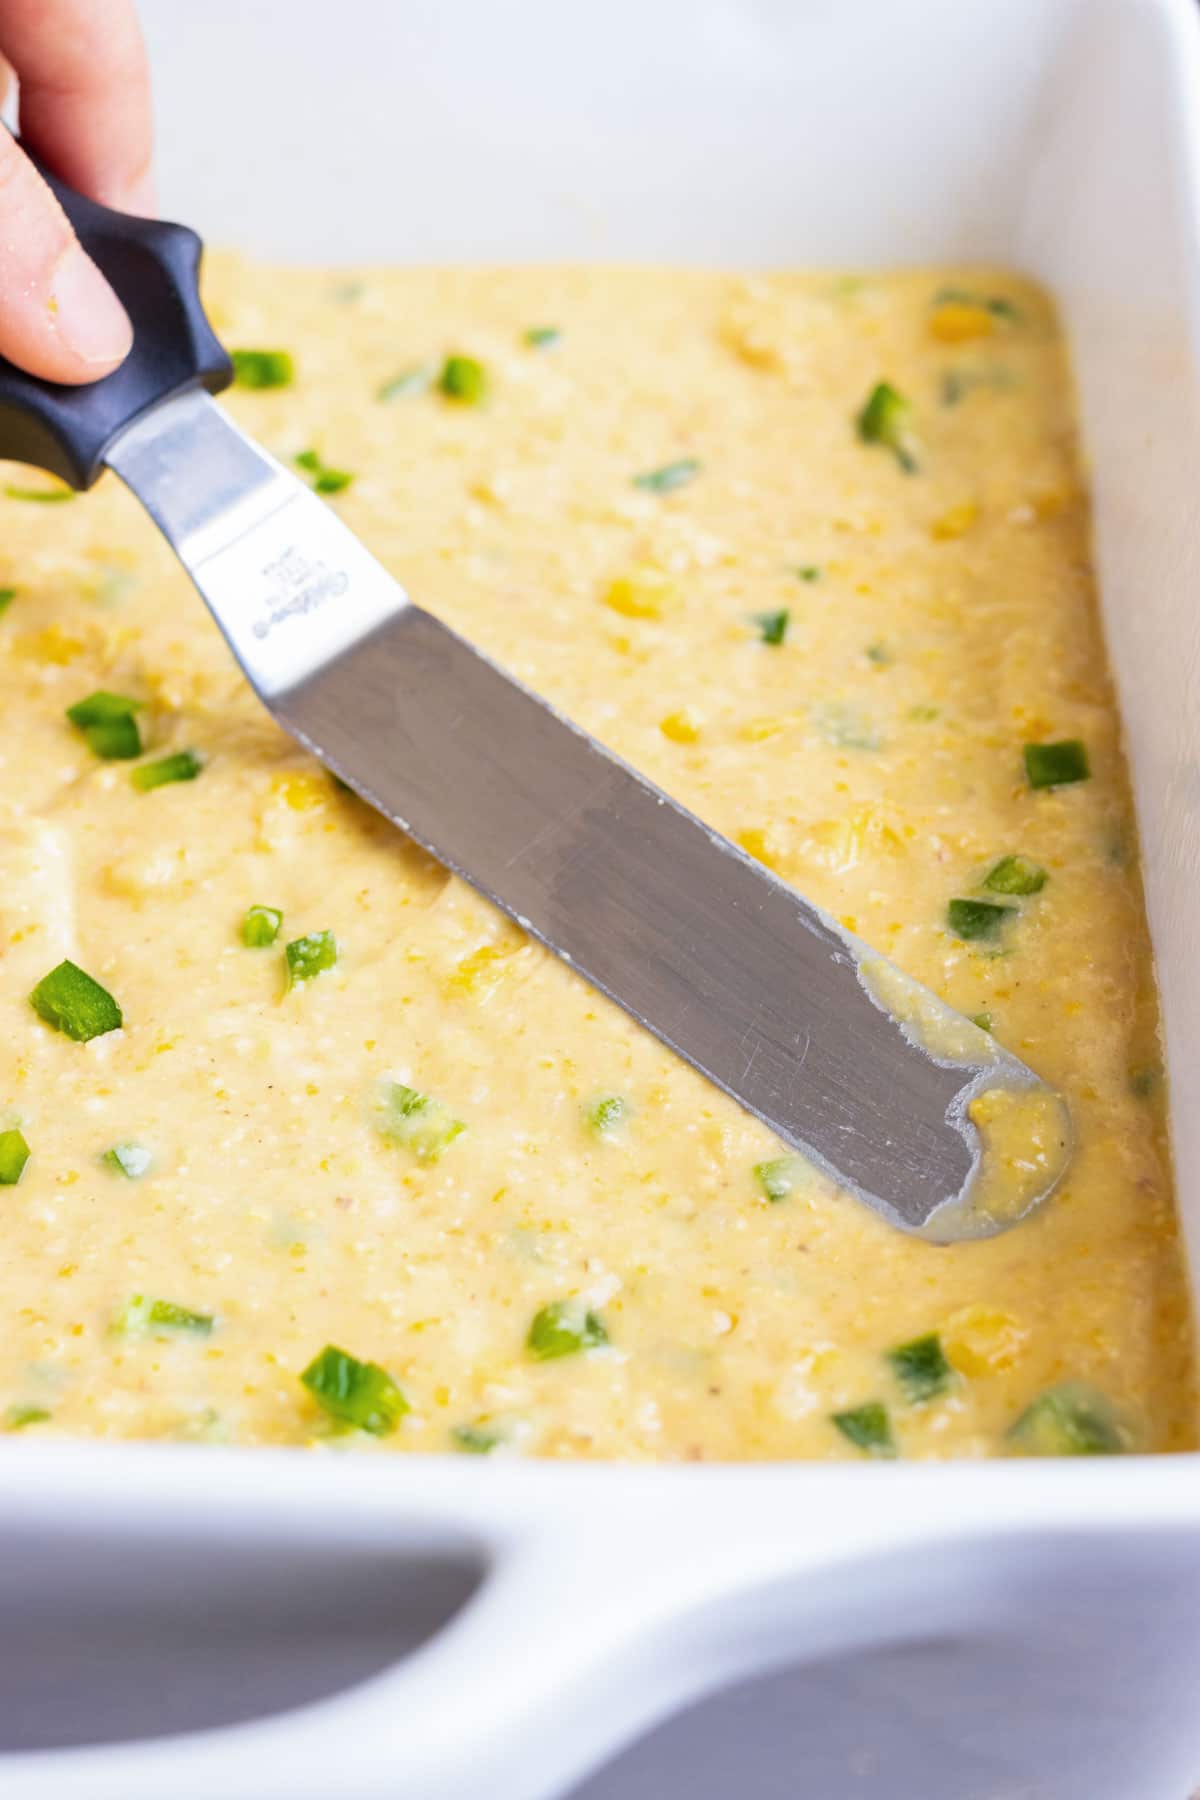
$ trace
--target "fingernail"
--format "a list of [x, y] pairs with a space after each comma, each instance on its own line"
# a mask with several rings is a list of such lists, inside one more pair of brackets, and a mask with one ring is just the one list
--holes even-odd
[[65, 346], [88, 364], [113, 366], [123, 360], [133, 343], [132, 327], [125, 310], [100, 271], [77, 243], [73, 243], [63, 256], [52, 278], [49, 303], [52, 327]]

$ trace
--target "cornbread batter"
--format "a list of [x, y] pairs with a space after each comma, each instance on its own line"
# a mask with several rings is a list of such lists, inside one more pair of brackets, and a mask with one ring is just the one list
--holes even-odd
[[648, 1459], [934, 1457], [1187, 1448], [1194, 1440], [1189, 1318], [1173, 1212], [1155, 992], [1119, 732], [1097, 621], [1065, 353], [1046, 297], [1010, 275], [975, 269], [861, 279], [610, 270], [296, 272], [213, 259], [208, 293], [217, 328], [241, 352], [230, 407], [251, 433], [310, 480], [418, 600], [1014, 1051], [1067, 1098], [1077, 1149], [1055, 1198], [1008, 1234], [944, 1249], [903, 1236], [816, 1176], [768, 1132], [337, 785], [267, 719], [170, 553], [115, 479], [74, 498], [27, 469], [0, 467], [0, 1209], [0, 1415], [12, 1431], [366, 1449]]

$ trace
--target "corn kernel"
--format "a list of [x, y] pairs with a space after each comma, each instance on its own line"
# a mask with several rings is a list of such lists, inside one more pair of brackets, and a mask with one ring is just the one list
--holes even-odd
[[15, 640], [13, 646], [14, 653], [22, 657], [64, 667], [84, 653], [85, 645], [82, 639], [67, 632], [57, 625], [50, 625], [36, 632], [24, 634]]
[[271, 793], [280, 797], [290, 809], [301, 812], [313, 810], [325, 804], [329, 791], [327, 778], [318, 772], [307, 770], [278, 773], [271, 779]]
[[659, 728], [662, 734], [673, 742], [686, 745], [698, 742], [701, 735], [701, 722], [696, 714], [688, 707], [666, 715], [659, 721]]
[[750, 856], [776, 872], [781, 871], [785, 858], [784, 849], [771, 827], [761, 828], [754, 827], [741, 829], [736, 835], [736, 842]]
[[979, 511], [977, 504], [967, 500], [952, 507], [933, 522], [930, 529], [932, 537], [937, 540], [951, 540], [963, 537], [977, 522]]
[[640, 567], [612, 581], [602, 598], [609, 608], [625, 617], [647, 619], [659, 619], [675, 607], [678, 598], [675, 584], [661, 572], [649, 567]]
[[745, 721], [739, 729], [739, 737], [748, 742], [761, 742], [777, 736], [803, 723], [804, 716], [802, 712], [795, 710], [787, 713], [761, 716]]
[[1027, 1331], [1016, 1318], [1002, 1309], [977, 1304], [960, 1308], [944, 1322], [940, 1333], [944, 1351], [951, 1364], [962, 1373], [971, 1376], [1000, 1372], [1012, 1366], [1018, 1358], [1028, 1335]]
[[809, 826], [800, 849], [805, 859], [838, 874], [846, 873], [860, 864], [868, 853], [903, 850], [903, 839], [871, 805], [859, 805], [842, 817], [816, 821]]
[[947, 300], [938, 305], [930, 316], [928, 330], [933, 337], [944, 343], [957, 343], [991, 335], [994, 329], [994, 317], [986, 307], [966, 301], [953, 301]]
[[467, 995], [488, 996], [497, 988], [505, 973], [503, 965], [510, 953], [492, 945], [483, 945], [456, 963], [444, 984], [447, 992]]

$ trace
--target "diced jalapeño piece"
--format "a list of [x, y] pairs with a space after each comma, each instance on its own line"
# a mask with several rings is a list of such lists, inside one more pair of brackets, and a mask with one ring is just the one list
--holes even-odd
[[1130, 1090], [1134, 1096], [1140, 1099], [1147, 1099], [1156, 1094], [1162, 1086], [1163, 1078], [1163, 1070], [1160, 1064], [1155, 1063], [1136, 1066], [1130, 1069], [1128, 1078]]
[[1018, 1418], [1007, 1433], [1010, 1453], [1029, 1456], [1082, 1456], [1122, 1454], [1127, 1448], [1126, 1436], [1110, 1404], [1102, 1394], [1080, 1382], [1067, 1382], [1046, 1390], [1033, 1401]]
[[123, 1021], [121, 1008], [111, 994], [71, 960], [64, 960], [39, 982], [30, 995], [31, 1004], [43, 1021], [76, 1041], [84, 1042], [121, 1027]]
[[917, 465], [910, 448], [910, 407], [908, 402], [890, 383], [883, 381], [875, 386], [857, 417], [858, 434], [862, 442], [879, 445], [890, 450], [905, 473], [915, 472]]
[[210, 1336], [214, 1326], [214, 1317], [166, 1300], [136, 1295], [118, 1312], [112, 1327], [119, 1335], [136, 1336], [184, 1333], [200, 1336]]
[[66, 709], [67, 719], [81, 731], [94, 754], [105, 760], [125, 760], [134, 758], [141, 754], [142, 747], [138, 725], [134, 714], [143, 704], [136, 699], [100, 690]]
[[887, 1408], [881, 1401], [871, 1401], [852, 1409], [831, 1414], [832, 1424], [852, 1444], [867, 1455], [883, 1458], [893, 1458], [897, 1453]]
[[598, 1313], [589, 1309], [580, 1300], [568, 1300], [550, 1304], [540, 1309], [531, 1323], [526, 1342], [531, 1353], [537, 1360], [552, 1360], [606, 1344], [609, 1340], [604, 1322]]
[[279, 350], [235, 349], [230, 352], [233, 365], [235, 385], [249, 389], [259, 390], [290, 386], [294, 378], [294, 363], [290, 352]]
[[683, 458], [673, 462], [635, 476], [633, 484], [640, 489], [656, 493], [669, 493], [689, 483], [699, 474], [701, 466], [696, 458]]
[[387, 1371], [379, 1364], [361, 1361], [334, 1345], [327, 1345], [302, 1372], [300, 1379], [326, 1413], [340, 1424], [356, 1428], [377, 1436], [389, 1436], [410, 1408], [406, 1397]]
[[919, 1404], [943, 1393], [953, 1380], [953, 1371], [943, 1352], [939, 1335], [930, 1333], [896, 1346], [887, 1352], [887, 1358], [909, 1403]]
[[0, 1185], [16, 1185], [20, 1180], [31, 1153], [28, 1145], [21, 1131], [15, 1127], [0, 1132]]
[[281, 910], [266, 905], [254, 904], [247, 910], [242, 923], [242, 942], [247, 947], [268, 947], [275, 942], [283, 921], [283, 914]]
[[1025, 744], [1023, 753], [1027, 779], [1030, 787], [1034, 789], [1052, 788], [1076, 783], [1089, 779], [1091, 771], [1086, 747], [1081, 740], [1073, 739], [1049, 743]]
[[130, 779], [134, 787], [142, 792], [148, 792], [162, 786], [196, 779], [203, 768], [202, 760], [194, 750], [186, 749], [147, 763], [140, 764], [130, 772]]
[[451, 1433], [452, 1440], [459, 1451], [467, 1454], [480, 1455], [488, 1454], [502, 1442], [499, 1434], [480, 1425], [469, 1425], [456, 1426]]
[[620, 1094], [608, 1094], [596, 1098], [584, 1108], [585, 1120], [598, 1137], [612, 1137], [627, 1123], [632, 1109], [628, 1101]]
[[785, 643], [790, 619], [789, 609], [781, 609], [777, 611], [751, 614], [752, 621], [757, 627], [761, 642], [772, 647], [779, 647]]
[[335, 966], [337, 959], [337, 943], [334, 933], [328, 929], [308, 934], [286, 944], [285, 953], [289, 989], [305, 983]]
[[994, 938], [1013, 909], [993, 902], [972, 899], [956, 898], [950, 901], [947, 910], [947, 921], [951, 930], [965, 942]]
[[48, 1422], [51, 1418], [51, 1413], [41, 1406], [14, 1404], [7, 1409], [4, 1417], [5, 1429], [12, 1431], [22, 1430], [32, 1425]]
[[390, 1079], [381, 1084], [375, 1115], [375, 1126], [384, 1138], [405, 1148], [421, 1163], [432, 1164], [438, 1162], [449, 1147], [467, 1128], [464, 1122], [453, 1117], [441, 1101], [410, 1086]]
[[985, 878], [983, 886], [994, 892], [1025, 896], [1040, 892], [1048, 880], [1047, 870], [1022, 855], [1012, 854], [1002, 858], [994, 865]]
[[784, 1200], [805, 1180], [808, 1173], [808, 1165], [802, 1157], [795, 1155], [789, 1155], [778, 1158], [766, 1160], [754, 1166], [754, 1175], [766, 1199], [774, 1204]]
[[296, 455], [294, 459], [297, 466], [309, 476], [314, 490], [321, 494], [335, 494], [349, 487], [355, 478], [354, 473], [327, 465], [316, 449], [308, 449]]
[[478, 405], [486, 398], [489, 384], [486, 368], [476, 358], [454, 353], [446, 358], [437, 384], [444, 397], [461, 404]]
[[107, 1166], [129, 1179], [139, 1179], [149, 1172], [152, 1162], [151, 1152], [139, 1145], [131, 1142], [123, 1142], [115, 1145], [105, 1152], [102, 1159]]

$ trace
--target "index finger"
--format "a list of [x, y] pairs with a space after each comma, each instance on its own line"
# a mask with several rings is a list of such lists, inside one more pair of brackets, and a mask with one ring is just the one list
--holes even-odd
[[125, 211], [145, 213], [155, 210], [152, 173], [153, 129], [149, 77], [144, 45], [132, 0], [0, 0], [0, 50], [15, 67], [20, 84], [21, 136], [62, 178], [92, 198]]

